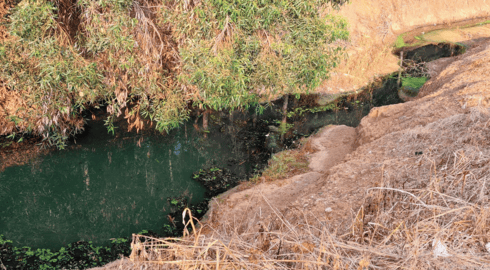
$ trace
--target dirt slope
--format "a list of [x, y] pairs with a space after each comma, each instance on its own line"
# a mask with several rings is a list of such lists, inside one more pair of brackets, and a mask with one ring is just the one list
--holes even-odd
[[[330, 126], [325, 128], [320, 132], [310, 139], [311, 146], [315, 152], [310, 155], [309, 162], [310, 172], [292, 177], [292, 178], [263, 183], [246, 190], [240, 191], [241, 187], [235, 189], [214, 199], [211, 205], [211, 209], [208, 214], [208, 218], [214, 225], [229, 224], [235, 224], [239, 231], [243, 232], [255, 227], [255, 225], [270, 218], [274, 211], [287, 211], [291, 208], [299, 208], [308, 207], [308, 203], [296, 200], [299, 198], [307, 198], [318, 192], [318, 188], [324, 185], [325, 181], [325, 174], [334, 166], [343, 160], [345, 156], [353, 151], [356, 136], [356, 132], [354, 128], [345, 126]], [[319, 205], [323, 207], [322, 211], [328, 207], [328, 203], [323, 203]], [[322, 197], [317, 201], [325, 201]]]
[[[429, 151], [430, 139], [422, 144], [423, 138], [428, 137], [436, 140], [439, 133], [451, 132], [452, 126], [440, 127], [441, 123], [451, 124], [458, 119], [465, 122], [467, 117], [475, 117], [475, 107], [482, 111], [490, 106], [490, 82], [486, 74], [490, 69], [490, 43], [483, 42], [465, 54], [451, 59], [452, 63], [439, 74], [428, 81], [421, 90], [416, 100], [394, 105], [373, 108], [368, 116], [364, 117], [356, 130], [344, 126], [326, 127], [312, 139], [312, 146], [318, 151], [310, 155], [310, 172], [293, 178], [270, 183], [261, 184], [251, 189], [221, 197], [221, 203], [217, 203], [215, 211], [224, 211], [212, 216], [219, 216], [222, 222], [231, 222], [222, 217], [228, 217], [233, 220], [247, 220], [247, 225], [258, 222], [267, 210], [269, 203], [280, 210], [287, 208], [305, 207], [321, 215], [330, 206], [339, 217], [349, 215], [353, 206], [359, 206], [367, 188], [380, 183], [383, 164], [394, 162], [402, 166], [406, 162], [412, 163], [421, 158], [414, 153]], [[447, 64], [447, 59], [442, 59], [437, 62]], [[359, 147], [352, 153], [354, 145]], [[434, 131], [434, 127], [442, 129]]]
[[[329, 93], [336, 93], [356, 90], [367, 84], [374, 76], [392, 73], [398, 69], [398, 59], [391, 53], [396, 37], [401, 34], [412, 31], [417, 34], [431, 30], [447, 28], [458, 25], [467, 25], [471, 23], [472, 19], [481, 18], [476, 21], [485, 21], [490, 15], [490, 2], [483, 0], [429, 0], [352, 0], [340, 10], [339, 14], [347, 19], [351, 36], [350, 42], [346, 44], [348, 59], [335, 70], [331, 79], [326, 81], [318, 90], [318, 92]], [[434, 40], [448, 39], [453, 42], [462, 42], [490, 37], [490, 28], [484, 27], [478, 29], [468, 30], [460, 29], [451, 33], [451, 37], [446, 36], [437, 38], [433, 36]]]
[[[314, 217], [328, 220], [327, 227], [341, 234], [352, 232], [356, 225], [356, 216], [362, 212], [363, 226], [371, 224], [382, 224], [387, 227], [397, 224], [414, 212], [401, 215], [391, 214], [381, 219], [379, 213], [379, 201], [374, 204], [371, 188], [385, 188], [408, 192], [424, 190], [441, 193], [448, 197], [440, 208], [449, 213], [461, 211], [461, 215], [454, 215], [452, 219], [473, 223], [478, 217], [481, 228], [478, 235], [472, 235], [472, 231], [453, 231], [453, 224], [444, 219], [434, 223], [449, 242], [449, 247], [462, 254], [473, 252], [484, 261], [490, 257], [483, 247], [490, 239], [490, 216], [479, 217], [480, 211], [469, 218], [460, 207], [467, 205], [480, 205], [484, 209], [489, 206], [490, 171], [490, 82], [487, 75], [490, 70], [490, 44], [489, 40], [479, 44], [465, 54], [454, 59], [441, 73], [434, 77], [425, 85], [417, 99], [410, 102], [372, 109], [369, 115], [364, 118], [355, 133], [348, 128], [342, 126], [326, 128], [313, 139], [313, 145], [331, 142], [322, 150], [335, 153], [332, 160], [321, 161], [323, 157], [317, 153], [313, 155], [310, 164], [312, 172], [272, 183], [264, 183], [247, 190], [222, 197], [214, 206], [211, 227], [222, 228], [224, 224], [234, 224], [237, 233], [256, 233], [264, 223], [271, 229], [278, 216], [285, 219], [307, 212]], [[462, 234], [477, 239], [463, 247], [454, 242], [454, 234]], [[402, 249], [398, 250], [408, 262], [410, 256], [416, 256]], [[395, 199], [382, 197], [381, 204], [388, 204]], [[449, 261], [441, 262], [434, 258], [433, 262], [451, 266]], [[355, 135], [358, 147], [351, 153]], [[434, 233], [423, 237], [434, 239]], [[458, 269], [462, 269], [464, 263], [458, 262]], [[468, 182], [461, 187], [462, 177]], [[471, 175], [471, 180], [466, 180], [466, 175]], [[405, 239], [405, 244], [415, 244]], [[421, 203], [429, 204], [430, 200]]]

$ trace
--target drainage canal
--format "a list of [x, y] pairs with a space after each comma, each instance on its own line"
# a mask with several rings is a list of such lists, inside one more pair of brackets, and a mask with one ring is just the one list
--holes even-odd
[[[288, 109], [288, 129], [282, 135], [279, 127], [282, 117], [282, 99], [272, 103], [262, 114], [256, 115], [253, 108], [249, 111], [229, 113], [217, 112], [211, 113], [209, 131], [203, 131], [200, 125], [201, 121], [197, 115], [177, 129], [164, 136], [151, 131], [137, 133], [117, 131], [115, 135], [109, 135], [102, 121], [90, 121], [86, 133], [79, 137], [64, 151], [53, 150], [48, 154], [33, 158], [28, 164], [6, 168], [0, 175], [0, 234], [13, 241], [13, 245], [57, 249], [74, 242], [84, 246], [89, 240], [95, 245], [106, 245], [115, 237], [126, 237], [143, 230], [151, 230], [156, 235], [177, 235], [181, 233], [176, 213], [186, 206], [191, 206], [196, 216], [204, 214], [208, 198], [235, 186], [239, 180], [247, 179], [263, 169], [272, 153], [295, 146], [300, 137], [307, 136], [324, 126], [332, 124], [339, 125], [357, 126], [361, 119], [373, 107], [401, 102], [397, 72], [376, 82], [358, 94], [337, 98], [331, 103], [324, 102], [328, 97], [316, 95], [303, 96], [299, 100], [290, 95]], [[452, 50], [453, 46], [437, 45], [437, 49], [429, 48], [406, 52], [402, 84], [408, 89], [420, 87], [420, 82], [426, 80], [423, 63], [426, 58], [433, 60], [433, 52], [447, 47]], [[413, 78], [424, 78], [414, 84]], [[439, 52], [439, 58], [447, 55]]]

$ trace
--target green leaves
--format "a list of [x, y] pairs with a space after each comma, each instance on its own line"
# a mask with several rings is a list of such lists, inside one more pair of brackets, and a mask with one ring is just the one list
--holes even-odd
[[8, 269], [24, 269], [28, 270], [49, 269], [85, 269], [97, 266], [101, 266], [111, 261], [118, 259], [120, 255], [129, 256], [130, 252], [130, 240], [126, 238], [120, 238], [112, 239], [110, 246], [95, 246], [90, 242], [80, 241], [61, 248], [57, 251], [52, 251], [49, 249], [33, 249], [27, 246], [21, 247], [14, 247], [12, 241], [3, 239], [3, 235], [0, 235], [0, 256], [2, 259], [2, 265]]
[[77, 113], [87, 102], [95, 102], [101, 99], [102, 93], [102, 74], [97, 70], [96, 65], [84, 60], [72, 47], [64, 45], [67, 37], [59, 33], [56, 18], [56, 9], [52, 2], [39, 0], [35, 1], [24, 0], [13, 10], [8, 27], [13, 38], [6, 40], [4, 44], [4, 53], [0, 54], [0, 76], [11, 90], [16, 91], [23, 96], [26, 106], [17, 110], [17, 114], [11, 116], [12, 121], [17, 125], [20, 131], [25, 133], [34, 132], [38, 135], [42, 135], [46, 143], [62, 148], [67, 138], [81, 130], [84, 122]]
[[24, 0], [12, 12], [8, 26], [12, 38], [0, 45], [0, 76], [10, 89], [22, 95], [28, 104], [11, 117], [21, 132], [33, 132], [44, 137], [46, 142], [63, 147], [65, 139], [82, 130], [84, 122], [80, 113], [93, 106], [107, 105], [109, 115], [107, 122], [109, 132], [114, 132], [113, 118], [125, 114], [135, 121], [132, 126], [141, 127], [140, 116], [155, 122], [157, 131], [166, 131], [177, 127], [189, 117], [188, 104], [216, 110], [233, 110], [273, 99], [279, 95], [306, 93], [314, 89], [327, 78], [330, 70], [338, 64], [343, 49], [337, 41], [348, 39], [347, 24], [341, 18], [331, 15], [321, 15], [323, 7], [329, 0], [257, 0], [163, 1], [145, 7], [143, 2], [132, 0], [77, 0], [75, 8], [79, 14], [69, 14], [81, 19], [75, 29], [66, 29], [67, 25], [57, 14], [64, 14], [55, 6], [57, 1], [39, 0]]
[[[201, 106], [217, 109], [236, 109], [258, 101], [267, 92], [270, 98], [276, 95], [291, 93], [306, 93], [315, 88], [328, 77], [328, 73], [338, 62], [342, 51], [341, 47], [327, 44], [336, 40], [348, 38], [347, 25], [344, 20], [331, 15], [320, 17], [319, 10], [327, 1], [306, 0], [284, 1], [273, 1], [215, 0], [204, 2], [185, 12], [178, 12], [185, 9], [184, 4], [177, 4], [174, 10], [164, 10], [167, 19], [163, 21], [172, 26], [180, 41], [180, 51], [182, 62], [182, 72], [179, 77], [181, 84], [196, 86], [199, 90]], [[194, 18], [191, 22], [185, 18]]]
[[52, 31], [55, 26], [55, 19], [53, 13], [56, 9], [51, 2], [39, 0], [23, 0], [17, 5], [12, 13], [11, 19], [11, 23], [9, 26], [9, 30], [11, 34], [19, 37], [27, 41], [31, 41], [43, 39], [48, 31]]

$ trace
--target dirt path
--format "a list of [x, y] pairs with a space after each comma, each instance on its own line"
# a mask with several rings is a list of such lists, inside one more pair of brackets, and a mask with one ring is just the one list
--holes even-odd
[[[281, 212], [296, 208], [311, 208], [312, 202], [308, 198], [314, 194], [318, 194], [323, 186], [328, 185], [326, 181], [330, 168], [340, 163], [347, 155], [353, 151], [356, 137], [356, 132], [354, 128], [345, 126], [329, 126], [324, 128], [317, 134], [310, 139], [311, 145], [315, 152], [309, 156], [309, 167], [311, 171], [304, 174], [297, 175], [292, 178], [261, 183], [243, 191], [238, 187], [212, 200], [208, 217], [210, 222], [217, 226], [226, 223], [232, 223], [239, 227], [241, 232], [247, 231], [253, 228], [258, 224], [270, 220], [276, 210]], [[315, 199], [316, 205], [324, 211], [331, 206], [332, 200], [323, 199]], [[341, 189], [343, 185], [337, 185], [335, 189]]]

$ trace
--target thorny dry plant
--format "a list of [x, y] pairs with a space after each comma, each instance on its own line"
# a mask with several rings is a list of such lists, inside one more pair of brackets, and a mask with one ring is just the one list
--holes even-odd
[[429, 70], [426, 65], [428, 63], [424, 62], [420, 62], [420, 63], [410, 59], [406, 59], [404, 60], [403, 61], [403, 75], [405, 76], [418, 77], [425, 77], [430, 78], [429, 71]]

